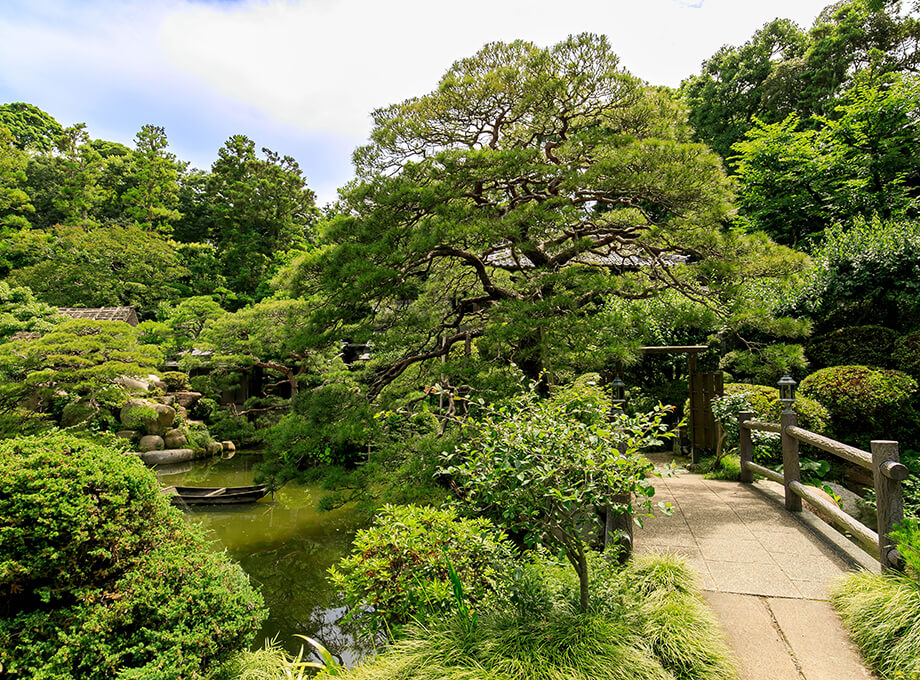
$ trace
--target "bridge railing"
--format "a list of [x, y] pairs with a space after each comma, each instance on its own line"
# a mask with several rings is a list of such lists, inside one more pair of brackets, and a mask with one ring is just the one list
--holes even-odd
[[[903, 499], [901, 482], [909, 475], [908, 468], [899, 461], [899, 446], [897, 441], [872, 440], [869, 452], [798, 427], [798, 415], [790, 409], [781, 413], [781, 423], [755, 422], [753, 412], [739, 413], [741, 482], [752, 483], [756, 474], [783, 485], [785, 492], [785, 508], [792, 512], [802, 512], [802, 498], [816, 508], [820, 509], [835, 527], [852, 535], [863, 548], [878, 558], [883, 569], [901, 569], [903, 561], [890, 536], [891, 529], [903, 520]], [[812, 487], [801, 484], [799, 453], [799, 442], [808, 444], [859, 466], [872, 470], [875, 488], [877, 511], [877, 532], [871, 529], [850, 516]], [[782, 474], [753, 462], [752, 430], [779, 433], [781, 437], [783, 460]]]

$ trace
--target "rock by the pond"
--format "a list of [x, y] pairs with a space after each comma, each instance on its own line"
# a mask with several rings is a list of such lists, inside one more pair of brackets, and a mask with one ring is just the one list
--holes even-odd
[[167, 431], [163, 437], [166, 448], [171, 449], [178, 449], [186, 447], [188, 443], [187, 437], [183, 431], [177, 428], [174, 428]]
[[134, 394], [145, 393], [149, 391], [151, 385], [149, 380], [130, 376], [120, 376], [114, 379], [116, 383], [121, 385], [128, 389], [130, 393]]
[[126, 429], [132, 429], [145, 432], [149, 432], [149, 426], [156, 426], [158, 415], [155, 408], [156, 404], [147, 400], [134, 398], [129, 400], [121, 407], [119, 415], [119, 419]]
[[219, 454], [223, 451], [223, 445], [219, 442], [210, 442], [207, 446], [206, 451], [209, 456], [215, 456]]
[[138, 447], [142, 452], [146, 452], [156, 450], [162, 450], [165, 446], [164, 440], [161, 436], [152, 434], [141, 437]]
[[122, 439], [132, 440], [138, 433], [136, 430], [126, 429], [128, 430], [121, 430], [116, 433], [115, 437]]
[[155, 404], [154, 408], [157, 414], [157, 419], [155, 424], [151, 424], [147, 429], [148, 433], [153, 434], [163, 434], [172, 428], [176, 413], [175, 409], [164, 404]]
[[158, 403], [163, 404], [170, 406], [174, 406], [176, 401], [174, 395], [163, 395], [155, 398]]
[[154, 450], [141, 453], [141, 458], [144, 463], [148, 465], [157, 465], [179, 463], [193, 460], [199, 457], [194, 450], [187, 448], [171, 449]]
[[202, 398], [202, 394], [198, 392], [188, 391], [179, 391], [170, 394], [174, 396], [177, 403], [187, 409], [193, 406]]
[[231, 441], [227, 440], [221, 442], [223, 452], [235, 452], [236, 450], [235, 444]]

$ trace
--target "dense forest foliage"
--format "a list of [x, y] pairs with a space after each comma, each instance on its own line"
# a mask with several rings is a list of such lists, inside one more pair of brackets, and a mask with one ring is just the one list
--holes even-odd
[[[511, 428], [520, 416], [495, 404], [575, 394], [574, 401], [598, 398], [581, 376], [622, 377], [630, 387], [624, 417], [677, 423], [688, 394], [681, 360], [642, 356], [641, 345], [707, 345], [700, 368], [725, 371], [733, 406], [768, 415], [772, 397], [758, 391], [788, 372], [801, 382], [818, 430], [860, 446], [875, 438], [917, 442], [920, 347], [920, 6], [905, 7], [897, 0], [844, 0], [827, 7], [810, 28], [774, 19], [741, 46], [724, 46], [676, 89], [652, 86], [624, 71], [606, 38], [583, 33], [546, 48], [526, 42], [494, 43], [455, 63], [431, 92], [373, 112], [371, 139], [354, 153], [356, 177], [321, 211], [296, 160], [239, 134], [228, 138], [209, 170], [194, 169], [170, 152], [166, 130], [152, 123], [140, 128], [131, 146], [94, 138], [84, 124], [65, 125], [28, 102], [0, 104], [0, 439], [45, 435], [65, 426], [75, 436], [113, 443], [138, 397], [134, 378], [150, 379], [149, 394], [198, 392], [194, 407], [173, 411], [185, 442], [203, 447], [222, 439], [265, 450], [267, 479], [327, 477], [325, 505], [440, 502], [457, 490], [458, 479], [484, 474], [457, 461], [480, 451], [471, 434]], [[140, 324], [71, 319], [58, 308], [133, 306]], [[577, 542], [566, 545], [580, 580], [580, 603], [587, 609], [588, 561]], [[908, 513], [920, 512], [920, 488], [908, 485]], [[775, 441], [757, 449], [762, 462], [777, 462]], [[920, 455], [908, 445], [901, 455], [917, 475]], [[677, 406], [674, 416], [652, 410], [659, 401]], [[138, 434], [130, 429], [121, 449], [136, 447]]]

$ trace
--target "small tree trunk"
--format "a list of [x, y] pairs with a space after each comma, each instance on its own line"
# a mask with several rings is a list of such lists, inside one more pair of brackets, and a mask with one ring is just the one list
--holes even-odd
[[589, 586], [589, 575], [587, 562], [583, 547], [580, 543], [577, 543], [575, 549], [570, 549], [566, 551], [567, 557], [575, 570], [579, 580], [579, 602], [581, 612], [586, 612], [588, 608]]

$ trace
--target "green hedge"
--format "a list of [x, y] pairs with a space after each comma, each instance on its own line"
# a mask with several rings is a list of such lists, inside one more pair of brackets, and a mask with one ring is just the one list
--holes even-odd
[[892, 351], [898, 334], [892, 329], [876, 325], [864, 325], [841, 328], [827, 334], [813, 338], [806, 345], [806, 355], [813, 368], [818, 369], [831, 366], [848, 365], [861, 365], [882, 368], [893, 368]]
[[7, 679], [52, 678], [59, 680], [208, 678], [234, 652], [246, 646], [264, 616], [261, 600], [240, 568], [222, 554], [212, 552], [161, 493], [153, 475], [135, 457], [64, 433], [0, 442], [0, 599], [4, 615], [0, 620], [0, 659]]
[[914, 332], [901, 337], [895, 342], [892, 357], [896, 368], [901, 371], [910, 375], [916, 379], [920, 380], [920, 332]]
[[801, 394], [818, 400], [829, 409], [834, 436], [846, 442], [864, 445], [872, 438], [891, 438], [895, 430], [902, 430], [902, 421], [911, 419], [910, 401], [918, 386], [918, 382], [907, 374], [892, 370], [874, 369], [866, 366], [848, 365], [831, 367], [819, 370], [803, 379], [799, 387]]

